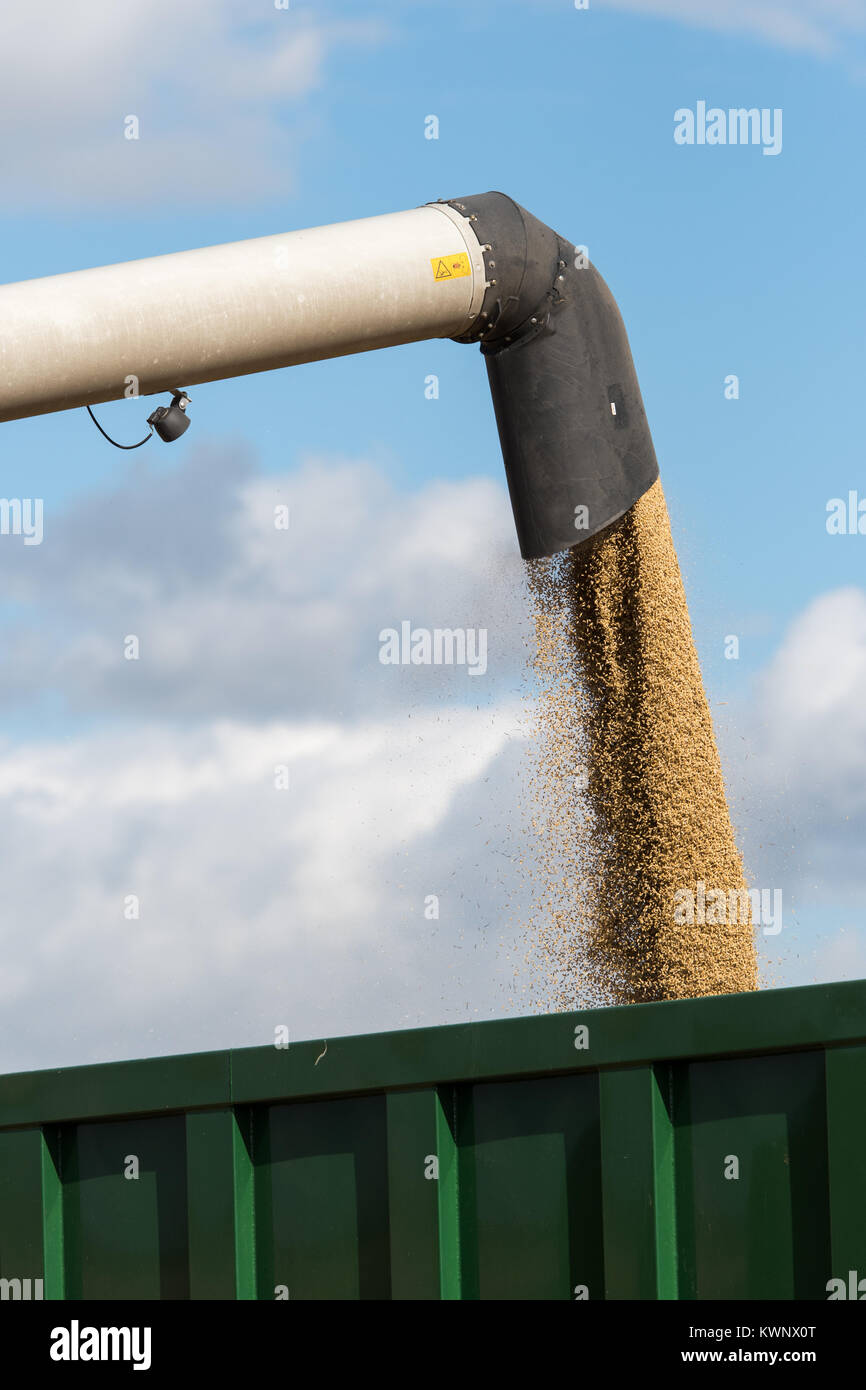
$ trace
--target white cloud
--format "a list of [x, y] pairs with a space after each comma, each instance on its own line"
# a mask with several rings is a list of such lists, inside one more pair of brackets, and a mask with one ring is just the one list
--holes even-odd
[[815, 968], [821, 980], [834, 980], [861, 979], [866, 977], [866, 934], [861, 930], [842, 927], [827, 944], [820, 947], [816, 953]]
[[725, 0], [724, 4], [716, 0], [605, 0], [608, 7], [672, 20], [721, 33], [744, 34], [786, 49], [812, 52], [821, 56], [842, 55], [852, 41], [861, 40], [866, 32], [866, 2], [862, 0]]
[[[198, 448], [170, 475], [133, 461], [114, 492], [86, 498], [54, 521], [33, 565], [22, 548], [2, 551], [4, 591], [17, 600], [4, 634], [7, 707], [19, 713], [53, 693], [73, 706], [65, 737], [0, 746], [0, 858], [7, 909], [0, 931], [5, 1048], [0, 1069], [267, 1042], [280, 1022], [297, 1038], [493, 1015], [511, 995], [514, 974], [498, 944], [524, 887], [512, 863], [519, 823], [515, 766], [521, 755], [522, 573], [505, 491], [490, 481], [436, 482], [401, 495], [369, 464], [311, 461], [294, 474], [258, 476], [238, 453]], [[417, 625], [489, 627], [490, 668], [486, 677], [470, 678], [464, 668], [381, 666], [379, 630], [405, 618]], [[122, 637], [141, 633], [141, 659], [123, 661]], [[274, 530], [276, 501], [291, 504], [289, 533]], [[123, 918], [128, 893], [141, 900], [141, 920]], [[439, 920], [422, 915], [427, 894], [441, 897]], [[275, 768], [289, 769], [289, 790], [274, 788]]]
[[785, 773], [787, 784], [800, 795], [825, 799], [837, 815], [866, 812], [866, 592], [852, 586], [825, 594], [813, 601], [791, 625], [780, 646], [758, 682], [758, 714], [762, 727], [759, 761], [765, 768], [773, 767]]
[[[260, 475], [236, 452], [198, 447], [172, 473], [132, 461], [113, 492], [86, 498], [53, 522], [39, 551], [1, 551], [3, 592], [14, 602], [2, 630], [5, 711], [16, 717], [60, 695], [73, 707], [62, 738], [27, 737], [0, 747], [0, 871], [3, 877], [0, 995], [5, 1023], [0, 1070], [267, 1042], [282, 1023], [296, 1039], [489, 1017], [521, 1001], [528, 889], [524, 719], [521, 679], [529, 619], [505, 489], [481, 478], [400, 493], [371, 465], [321, 459], [285, 475]], [[812, 964], [785, 966], [777, 984], [804, 968], [820, 978], [859, 970], [863, 942], [811, 936], [797, 925], [798, 893], [813, 913], [834, 902], [834, 921], [846, 922], [866, 878], [866, 593], [847, 588], [819, 597], [792, 625], [738, 720], [750, 757], [732, 770], [747, 784], [753, 882], [784, 888], [786, 930], [767, 944], [774, 955], [791, 945]], [[481, 681], [455, 668], [383, 668], [378, 661], [378, 631], [405, 618], [427, 626], [487, 625], [492, 667]], [[142, 660], [121, 660], [122, 635], [142, 632]], [[290, 532], [273, 530], [273, 504], [290, 503]], [[439, 895], [440, 919], [424, 919], [424, 899]], [[123, 918], [129, 893], [141, 901], [140, 920]], [[274, 788], [275, 767], [289, 767], [289, 791]]]
[[[507, 962], [496, 954], [505, 900], [514, 894], [508, 840], [510, 766], [520, 741], [519, 708], [505, 706], [493, 712], [459, 709], [353, 724], [211, 724], [186, 734], [157, 727], [86, 735], [70, 743], [43, 743], [0, 754], [0, 795], [5, 913], [0, 929], [4, 1036], [0, 1070], [128, 1055], [269, 1042], [277, 1025], [285, 1022], [295, 1038], [455, 1020], [470, 1006], [489, 1016], [506, 984]], [[440, 920], [424, 920], [424, 899], [431, 892], [440, 896]], [[140, 898], [140, 919], [124, 919], [128, 894]], [[289, 768], [289, 790], [274, 787], [275, 765]]]
[[[262, 6], [253, 16], [244, 0], [188, 0], [181, 9], [165, 0], [45, 0], [37, 6], [0, 7], [0, 118], [3, 180], [15, 190], [16, 206], [68, 203], [88, 206], [150, 203], [157, 196], [165, 205], [273, 194], [284, 196], [291, 187], [298, 137], [281, 120], [325, 83], [330, 56], [337, 51], [381, 42], [387, 33], [381, 22], [371, 17], [343, 20], [312, 17], [309, 11]], [[140, 139], [126, 139], [123, 121], [128, 115], [138, 117]]]
[[[0, 668], [0, 706], [17, 707], [44, 692], [58, 692], [73, 711], [163, 718], [340, 714], [447, 698], [484, 701], [514, 678], [523, 661], [522, 632], [512, 613], [523, 574], [504, 488], [486, 479], [431, 483], [414, 494], [399, 494], [379, 471], [367, 465], [311, 459], [298, 471], [261, 477], [239, 452], [199, 445], [171, 475], [147, 464], [130, 463], [114, 490], [80, 502], [65, 515], [54, 516], [39, 552], [7, 548], [0, 556], [4, 595], [18, 604], [22, 616], [3, 632], [7, 658]], [[379, 633], [406, 620], [417, 626], [486, 629], [488, 675], [470, 678], [465, 667], [384, 667], [379, 660]], [[140, 661], [123, 659], [123, 638], [130, 633], [140, 638]], [[289, 504], [289, 530], [275, 529], [274, 508]]]
[[762, 696], [777, 731], [779, 718], [786, 737], [794, 736], [806, 753], [815, 747], [815, 735], [820, 732], [822, 761], [827, 759], [827, 739], [844, 762], [851, 758], [851, 736], [856, 733], [857, 758], [866, 758], [866, 591], [851, 587], [830, 592], [813, 601], [791, 626], [761, 681]]
[[[783, 888], [788, 922], [802, 921], [793, 939], [800, 950], [813, 923], [818, 930], [852, 900], [861, 901], [866, 884], [866, 857], [862, 848], [866, 834], [866, 591], [851, 587], [828, 592], [813, 601], [791, 624], [779, 647], [756, 683], [752, 703], [738, 712], [739, 738], [731, 744], [730, 766], [738, 817], [745, 831], [746, 857], [754, 882]], [[837, 957], [824, 951], [820, 959], [829, 971]]]

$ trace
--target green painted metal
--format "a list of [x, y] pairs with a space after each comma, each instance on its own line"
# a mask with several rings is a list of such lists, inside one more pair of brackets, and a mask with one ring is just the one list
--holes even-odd
[[64, 1194], [61, 1161], [63, 1134], [59, 1127], [47, 1124], [40, 1132], [40, 1171], [41, 1177], [44, 1284], [44, 1299], [64, 1301], [66, 1296], [65, 1256]]
[[606, 1299], [676, 1299], [678, 1288], [672, 1075], [668, 1067], [641, 1066], [605, 1071], [600, 1076], [602, 1200]]
[[460, 1135], [461, 1227], [463, 1297], [487, 1300], [565, 1300], [603, 1297], [600, 1139], [598, 1077], [590, 1073], [477, 1085], [463, 1091], [463, 1131]]
[[186, 1143], [189, 1244], [190, 1297], [196, 1299], [255, 1298], [255, 1274], [253, 1230], [252, 1163], [243, 1131], [245, 1117], [227, 1108], [219, 1111], [191, 1112], [186, 1115]]
[[231, 1053], [217, 1052], [10, 1074], [0, 1078], [0, 1127], [30, 1124], [37, 1113], [42, 1123], [104, 1118], [113, 1115], [171, 1112], [230, 1104], [231, 1094], [230, 1072]]
[[37, 1281], [44, 1281], [43, 1222], [43, 1135], [39, 1128], [0, 1132], [0, 1279], [23, 1281], [30, 1281], [31, 1293]]
[[256, 1198], [256, 1245], [259, 1290], [262, 1297], [314, 1300], [389, 1299], [390, 1293], [388, 1181], [386, 1111], [384, 1095], [266, 1106], [254, 1119], [254, 1151]]
[[847, 1047], [828, 1050], [824, 1055], [828, 1162], [829, 1226], [832, 1275], [848, 1282], [850, 1271], [858, 1271], [858, 1279], [866, 1279], [866, 1144], [866, 1047]]
[[832, 1278], [866, 1293], [866, 981], [823, 986], [152, 1060], [0, 1076], [0, 1297], [349, 1300], [824, 1299]]
[[63, 1134], [61, 1169], [63, 1188], [64, 1264], [67, 1299], [109, 1299], [121, 1296], [136, 1299], [186, 1299], [190, 1296], [189, 1239], [189, 1188], [187, 1179], [185, 1121], [182, 1114], [85, 1123], [72, 1126]]
[[439, 1260], [440, 1239], [438, 1198], [441, 1190], [436, 1174], [440, 1153], [437, 1125], [440, 1106], [435, 1090], [389, 1092], [386, 1098], [391, 1297], [402, 1301], [439, 1299], [440, 1293]]
[[461, 1251], [462, 1247], [461, 1232], [458, 1093], [455, 1087], [445, 1086], [437, 1092], [436, 1133], [438, 1220], [439, 1282], [440, 1298], [447, 1301], [460, 1300], [463, 1296]]

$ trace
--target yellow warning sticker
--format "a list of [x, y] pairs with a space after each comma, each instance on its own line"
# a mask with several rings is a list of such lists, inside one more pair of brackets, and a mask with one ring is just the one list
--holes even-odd
[[468, 254], [464, 253], [457, 253], [447, 257], [439, 257], [430, 259], [435, 279], [441, 281], [469, 276], [471, 272], [471, 266]]

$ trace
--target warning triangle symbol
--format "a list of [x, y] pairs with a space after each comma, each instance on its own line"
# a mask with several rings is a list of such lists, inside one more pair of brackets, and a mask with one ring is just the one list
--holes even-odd
[[444, 259], [440, 259], [436, 267], [435, 276], [436, 281], [446, 278], [452, 278], [452, 272], [445, 263]]

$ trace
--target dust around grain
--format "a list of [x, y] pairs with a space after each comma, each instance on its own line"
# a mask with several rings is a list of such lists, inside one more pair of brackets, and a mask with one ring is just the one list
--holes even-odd
[[622, 519], [587, 543], [548, 560], [526, 562], [537, 638], [532, 656], [535, 719], [530, 744], [529, 805], [536, 850], [533, 891], [536, 906], [531, 961], [531, 996], [536, 1007], [556, 1010], [753, 990], [757, 987], [757, 963], [752, 924], [731, 912], [721, 923], [676, 921], [676, 893], [702, 884], [729, 895], [746, 889], [725, 795], [724, 783], [661, 483], [657, 482]]

